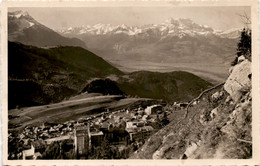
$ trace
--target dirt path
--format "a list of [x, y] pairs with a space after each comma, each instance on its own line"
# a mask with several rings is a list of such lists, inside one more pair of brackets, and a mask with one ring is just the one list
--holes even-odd
[[187, 106], [185, 112], [186, 110], [185, 115], [183, 119], [187, 118], [189, 108], [193, 103], [194, 102], [200, 100], [202, 96], [206, 93], [219, 87], [224, 85], [225, 83], [226, 82], [221, 82], [223, 83], [218, 84], [215, 86], [211, 88], [207, 89], [200, 93], [200, 95], [192, 100], [192, 101], [189, 102]]

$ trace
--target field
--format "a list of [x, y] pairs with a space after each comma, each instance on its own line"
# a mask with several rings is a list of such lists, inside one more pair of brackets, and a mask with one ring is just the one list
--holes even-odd
[[40, 106], [28, 107], [19, 109], [15, 109], [9, 110], [8, 114], [9, 118], [9, 129], [16, 127], [16, 129], [21, 129], [29, 125], [38, 125], [46, 121], [51, 122], [60, 123], [71, 120], [77, 120], [80, 118], [88, 117], [94, 114], [97, 114], [107, 110], [111, 111], [115, 111], [129, 106], [133, 104], [138, 101], [148, 100], [150, 99], [138, 98], [126, 98], [120, 95], [115, 95], [103, 96], [99, 94], [83, 94], [85, 95], [80, 95], [59, 103], [52, 104]]

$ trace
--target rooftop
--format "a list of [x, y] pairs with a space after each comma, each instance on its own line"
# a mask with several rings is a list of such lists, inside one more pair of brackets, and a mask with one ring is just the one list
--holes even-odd
[[96, 132], [90, 132], [90, 136], [96, 136], [103, 135], [103, 132], [102, 131], [98, 131]]

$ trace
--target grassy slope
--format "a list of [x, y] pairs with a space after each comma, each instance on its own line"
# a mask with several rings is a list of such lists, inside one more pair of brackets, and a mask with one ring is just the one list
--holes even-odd
[[128, 75], [128, 77], [122, 77], [117, 81], [119, 86], [121, 90], [130, 95], [136, 95], [140, 97], [145, 97], [157, 99], [163, 99], [167, 101], [186, 101], [190, 100], [196, 96], [202, 91], [212, 85], [204, 80], [190, 73], [181, 71], [176, 71], [167, 73], [163, 73], [143, 71], [135, 72]]

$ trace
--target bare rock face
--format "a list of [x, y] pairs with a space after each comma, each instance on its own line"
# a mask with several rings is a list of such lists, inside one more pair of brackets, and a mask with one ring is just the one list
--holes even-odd
[[214, 93], [211, 97], [213, 101], [217, 101], [222, 98], [222, 97], [224, 94], [224, 92], [222, 91], [218, 91]]
[[243, 55], [239, 57], [238, 58], [237, 62], [239, 63], [245, 60], [246, 59]]
[[232, 72], [224, 85], [224, 89], [229, 93], [234, 102], [237, 102], [241, 97], [243, 93], [249, 91], [250, 88], [251, 90], [251, 62], [247, 60], [244, 60], [244, 61], [239, 64], [238, 64], [233, 68]]
[[190, 159], [194, 158], [194, 154], [196, 150], [197, 150], [201, 143], [201, 141], [200, 141], [196, 143], [192, 142], [190, 146], [186, 149], [185, 154], [189, 160], [190, 157]]
[[[240, 101], [236, 106], [232, 113], [229, 116], [230, 119], [225, 126], [223, 126], [221, 130], [222, 132], [227, 134], [230, 137], [236, 138], [240, 138], [241, 137], [241, 133], [239, 133], [243, 130], [245, 130], [243, 136], [244, 137], [246, 137], [246, 139], [251, 139], [251, 130], [248, 130], [248, 129], [251, 124], [252, 123], [245, 123], [247, 122], [251, 122], [252, 114], [252, 95], [250, 90], [249, 92], [244, 95], [243, 96]], [[236, 131], [239, 130], [240, 130], [240, 132]]]

